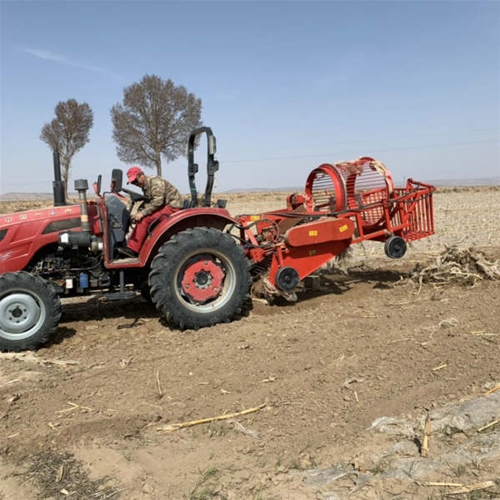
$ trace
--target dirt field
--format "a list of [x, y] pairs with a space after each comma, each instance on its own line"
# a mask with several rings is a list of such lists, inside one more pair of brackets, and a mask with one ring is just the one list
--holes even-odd
[[[139, 297], [125, 302], [108, 302], [101, 297], [66, 301], [56, 342], [34, 353], [0, 355], [0, 499], [128, 499], [132, 500], [189, 499], [389, 499], [500, 499], [500, 460], [475, 460], [472, 467], [452, 464], [422, 479], [408, 471], [408, 481], [383, 475], [391, 466], [380, 460], [382, 451], [396, 444], [396, 437], [381, 437], [367, 430], [380, 417], [424, 418], [428, 411], [492, 393], [500, 382], [500, 281], [484, 279], [419, 285], [408, 278], [415, 265], [428, 266], [449, 245], [476, 245], [492, 263], [500, 258], [499, 189], [439, 191], [435, 196], [437, 235], [413, 245], [401, 262], [387, 259], [380, 244], [356, 248], [345, 274], [333, 268], [308, 283], [294, 304], [279, 302], [271, 306], [255, 299], [250, 314], [237, 322], [195, 331], [172, 331], [159, 322], [152, 307]], [[251, 213], [284, 206], [283, 194], [231, 195], [228, 206], [232, 213]], [[464, 445], [470, 435], [458, 432], [448, 436], [431, 436], [427, 460], [429, 464], [450, 447]], [[318, 481], [320, 473], [338, 468], [368, 476], [367, 488], [359, 492], [355, 478], [345, 476], [341, 481]], [[420, 460], [424, 426], [405, 442], [404, 456]], [[214, 417], [225, 418], [178, 429], [171, 425]], [[492, 415], [489, 437], [498, 442], [498, 424]], [[386, 478], [376, 486], [376, 477]]]

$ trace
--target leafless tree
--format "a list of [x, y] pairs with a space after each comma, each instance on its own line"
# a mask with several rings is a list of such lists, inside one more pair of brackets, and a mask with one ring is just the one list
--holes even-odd
[[79, 104], [75, 99], [70, 99], [66, 101], [58, 103], [55, 108], [55, 118], [49, 123], [44, 124], [41, 130], [40, 139], [44, 142], [54, 151], [58, 151], [60, 156], [60, 161], [62, 169], [61, 175], [66, 194], [67, 190], [72, 158], [89, 140], [89, 132], [93, 125], [93, 113], [89, 105], [86, 103]]
[[138, 163], [144, 166], [155, 168], [158, 175], [162, 176], [162, 155], [167, 161], [173, 161], [178, 157], [185, 154], [187, 142], [190, 132], [202, 124], [201, 117], [202, 101], [193, 94], [188, 92], [184, 86], [177, 86], [169, 79], [165, 81], [154, 75], [145, 75], [139, 83], [135, 83], [124, 89], [123, 102], [115, 104], [111, 109], [111, 116], [114, 127], [113, 132], [113, 138], [117, 146], [117, 156], [126, 163]]

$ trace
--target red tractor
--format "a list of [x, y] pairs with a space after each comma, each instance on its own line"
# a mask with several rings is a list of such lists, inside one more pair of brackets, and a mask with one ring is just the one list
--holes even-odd
[[[334, 165], [324, 164], [312, 171], [307, 180], [305, 192], [288, 195], [286, 209], [263, 213], [231, 217], [224, 200], [211, 200], [214, 176], [219, 167], [215, 158], [216, 140], [210, 128], [204, 127], [192, 131], [188, 144], [188, 172], [191, 195], [183, 209], [168, 217], [161, 216], [149, 226], [149, 234], [137, 259], [119, 259], [118, 247], [124, 246], [130, 225], [131, 205], [141, 201], [141, 194], [122, 188], [123, 172], [113, 169], [110, 191], [101, 192], [101, 175], [94, 184], [95, 200], [87, 200], [87, 180], [74, 181], [80, 203], [68, 204], [64, 197], [58, 155], [54, 153], [54, 207], [0, 215], [0, 351], [17, 351], [36, 348], [48, 342], [56, 330], [62, 314], [61, 297], [102, 292], [110, 299], [123, 299], [141, 293], [156, 306], [158, 313], [173, 327], [196, 329], [236, 319], [251, 305], [250, 290], [253, 281], [263, 281], [266, 295], [291, 294], [302, 280], [355, 243], [371, 239], [384, 242], [387, 255], [395, 259], [404, 256], [407, 241], [433, 235], [432, 186], [408, 180], [405, 188], [394, 188], [390, 174], [381, 163], [369, 158]], [[199, 198], [195, 183], [198, 166], [194, 161], [195, 142], [202, 133], [207, 135], [207, 183], [204, 196]]]

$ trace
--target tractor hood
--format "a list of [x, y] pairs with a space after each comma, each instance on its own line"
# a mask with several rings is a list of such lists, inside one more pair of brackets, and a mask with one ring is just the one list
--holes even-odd
[[[43, 208], [0, 215], [0, 272], [16, 271], [25, 268], [37, 252], [45, 246], [58, 243], [59, 235], [62, 231], [79, 230], [82, 226], [80, 205], [65, 205], [64, 206]], [[95, 204], [91, 204], [88, 208], [90, 218], [95, 220], [97, 216], [97, 208]]]

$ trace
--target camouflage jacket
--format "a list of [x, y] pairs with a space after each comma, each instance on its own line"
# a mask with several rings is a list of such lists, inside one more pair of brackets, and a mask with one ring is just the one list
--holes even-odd
[[145, 176], [145, 184], [142, 190], [146, 199], [141, 206], [140, 209], [144, 216], [148, 216], [167, 205], [176, 208], [182, 208], [183, 204], [183, 200], [179, 191], [170, 183], [161, 177], [159, 176]]

